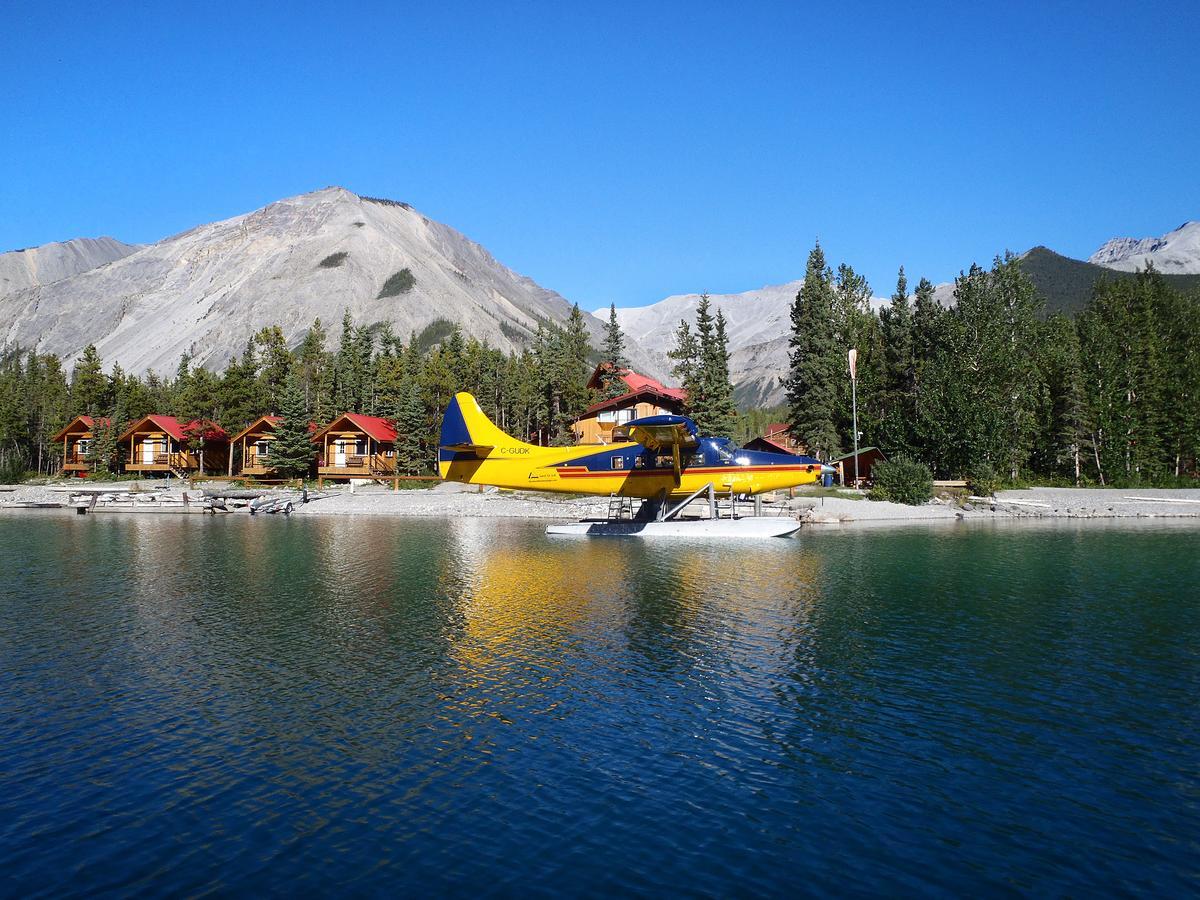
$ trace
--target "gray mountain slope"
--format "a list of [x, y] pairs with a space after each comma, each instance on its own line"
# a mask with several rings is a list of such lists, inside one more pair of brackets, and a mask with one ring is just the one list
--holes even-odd
[[[200, 226], [145, 247], [106, 266], [47, 284], [30, 287], [0, 299], [0, 341], [74, 359], [88, 343], [95, 343], [106, 364], [118, 363], [129, 372], [173, 372], [183, 352], [192, 353], [195, 364], [218, 370], [243, 350], [248, 338], [264, 326], [279, 324], [290, 343], [297, 343], [318, 316], [336, 339], [345, 309], [361, 324], [389, 323], [402, 338], [442, 318], [461, 325], [463, 331], [505, 351], [521, 348], [542, 321], [565, 322], [571, 306], [564, 298], [500, 264], [482, 246], [402, 203], [367, 199], [334, 187], [275, 202], [255, 212]], [[412, 287], [394, 296], [379, 297], [387, 280], [406, 268], [413, 274]], [[654, 375], [662, 372], [635, 344], [630, 359]], [[584, 316], [594, 345], [599, 345], [602, 327], [598, 318]]]
[[1146, 268], [1147, 263], [1152, 263], [1161, 272], [1167, 274], [1200, 274], [1200, 221], [1190, 221], [1160, 237], [1136, 239], [1132, 238], [1115, 238], [1105, 243], [1089, 258], [1088, 262], [1114, 269], [1125, 271], [1133, 271]]
[[142, 245], [130, 245], [108, 237], [81, 238], [13, 251], [0, 253], [0, 297], [34, 286], [54, 282], [107, 264], [139, 250]]

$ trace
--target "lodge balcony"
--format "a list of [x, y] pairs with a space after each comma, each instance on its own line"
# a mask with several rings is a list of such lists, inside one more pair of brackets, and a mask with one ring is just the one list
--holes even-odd
[[62, 471], [75, 473], [92, 471], [93, 467], [84, 454], [69, 454], [64, 457]]
[[173, 452], [169, 453], [154, 453], [149, 462], [144, 454], [139, 456], [126, 463], [124, 467], [127, 472], [156, 472], [191, 471], [199, 468], [199, 461], [195, 454], [187, 452]]
[[395, 475], [395, 458], [383, 454], [357, 455], [350, 454], [342, 457], [342, 464], [329, 465], [325, 459], [319, 461], [318, 470], [318, 478], [390, 478]]
[[239, 475], [246, 477], [266, 478], [275, 475], [275, 467], [271, 462], [270, 457], [264, 454], [247, 453]]

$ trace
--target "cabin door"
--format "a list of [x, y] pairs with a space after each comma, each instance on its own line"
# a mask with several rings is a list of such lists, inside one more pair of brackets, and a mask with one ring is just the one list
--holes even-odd
[[142, 464], [152, 465], [155, 461], [155, 456], [158, 450], [158, 440], [153, 438], [148, 438], [142, 442]]
[[334, 445], [334, 466], [339, 467], [345, 467], [347, 459], [347, 451], [348, 441], [345, 439], [337, 439]]

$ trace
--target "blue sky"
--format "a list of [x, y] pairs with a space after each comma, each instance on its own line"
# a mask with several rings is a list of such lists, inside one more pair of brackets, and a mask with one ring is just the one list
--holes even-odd
[[406, 201], [484, 244], [502, 261], [591, 310], [606, 304], [645, 305], [671, 293], [740, 291], [799, 277], [815, 237], [834, 263], [845, 260], [867, 275], [878, 295], [891, 292], [897, 266], [942, 282], [974, 261], [1040, 244], [1084, 258], [1109, 236], [1159, 234], [1200, 215], [1197, 156], [1200, 139], [1200, 17], [1185, 4], [937, 4], [910, 10], [907, 4], [508, 3], [454, 4], [34, 4], [8, 2], [0, 31], [0, 250], [99, 233], [142, 243], [329, 184]]

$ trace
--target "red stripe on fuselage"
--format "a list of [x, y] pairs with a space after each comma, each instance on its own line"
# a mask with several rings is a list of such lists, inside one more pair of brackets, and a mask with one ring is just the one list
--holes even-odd
[[[673, 476], [673, 470], [667, 468], [594, 471], [576, 467], [558, 467], [560, 477], [567, 478], [624, 476], [631, 475], [646, 475]], [[685, 468], [680, 471], [682, 475], [754, 472], [809, 472], [817, 468], [804, 465], [796, 466], [735, 466], [708, 468]]]

